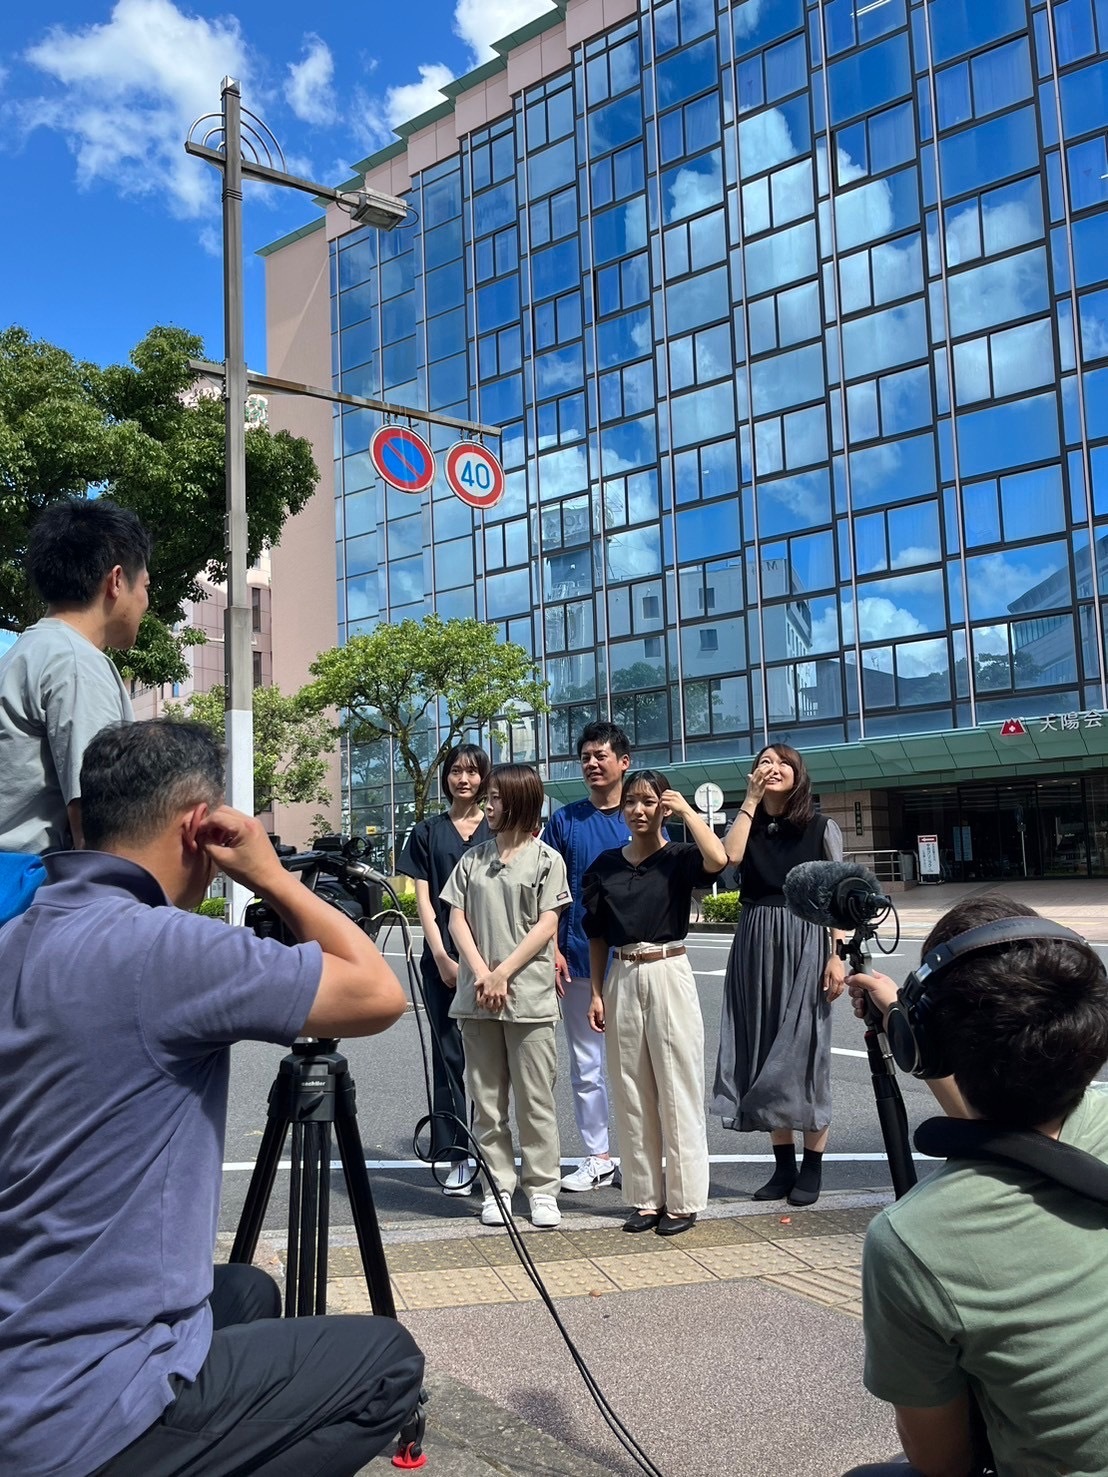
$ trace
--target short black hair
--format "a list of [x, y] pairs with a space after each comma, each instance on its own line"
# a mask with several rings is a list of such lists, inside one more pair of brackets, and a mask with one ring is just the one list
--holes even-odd
[[631, 746], [626, 732], [616, 724], [603, 720], [591, 722], [584, 727], [578, 740], [577, 753], [580, 759], [586, 743], [608, 744], [616, 757], [631, 756]]
[[484, 798], [491, 766], [491, 759], [485, 750], [478, 745], [470, 743], [460, 743], [452, 748], [446, 755], [441, 765], [441, 782], [446, 799], [452, 800], [453, 796], [448, 777], [451, 770], [456, 764], [475, 770], [479, 775], [481, 783], [475, 798], [479, 801]]
[[519, 764], [501, 764], [493, 767], [488, 778], [488, 785], [496, 784], [503, 808], [503, 817], [500, 828], [504, 831], [523, 831], [533, 833], [539, 828], [545, 793], [542, 780], [534, 766]]
[[[947, 968], [936, 982], [928, 1023], [968, 1104], [985, 1118], [1013, 1129], [1034, 1128], [1064, 1118], [1073, 1110], [1108, 1056], [1108, 973], [1096, 952], [1084, 942], [1045, 938], [1013, 940], [973, 954]], [[1036, 911], [1000, 894], [984, 894], [959, 903], [939, 920], [923, 945], [923, 954], [971, 929], [1008, 918], [1038, 917]]]
[[153, 839], [175, 815], [203, 802], [214, 808], [222, 802], [224, 791], [224, 751], [207, 727], [194, 721], [157, 720], [109, 725], [93, 737], [85, 751], [80, 774], [82, 827], [87, 848], [101, 851], [122, 843], [143, 843]]
[[108, 499], [67, 498], [49, 504], [39, 515], [30, 532], [27, 553], [27, 571], [34, 588], [48, 605], [90, 606], [107, 574], [119, 564], [131, 585], [149, 564], [153, 541], [137, 515]]

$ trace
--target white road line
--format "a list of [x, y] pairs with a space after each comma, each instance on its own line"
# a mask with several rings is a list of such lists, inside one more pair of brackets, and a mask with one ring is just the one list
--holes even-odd
[[863, 1050], [830, 1047], [832, 1053], [851, 1057], [864, 1058], [868, 1058], [868, 1053]]

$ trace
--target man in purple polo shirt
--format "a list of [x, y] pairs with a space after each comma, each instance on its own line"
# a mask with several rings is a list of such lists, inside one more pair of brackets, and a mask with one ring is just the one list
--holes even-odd
[[[279, 1319], [280, 1299], [272, 1280], [251, 1267], [212, 1267], [219, 1202], [231, 1043], [248, 1038], [287, 1045], [297, 1036], [369, 1035], [387, 1029], [405, 1009], [401, 987], [366, 934], [284, 871], [257, 821], [223, 806], [222, 751], [196, 724], [159, 722], [106, 727], [88, 745], [80, 774], [85, 851], [55, 854], [31, 907], [0, 933], [0, 1369], [0, 1466], [25, 1477], [159, 1477], [185, 1473], [354, 1474], [392, 1440], [418, 1400], [424, 1362], [409, 1334], [394, 1320], [365, 1317]], [[218, 868], [269, 902], [302, 943], [291, 949], [192, 913]]]

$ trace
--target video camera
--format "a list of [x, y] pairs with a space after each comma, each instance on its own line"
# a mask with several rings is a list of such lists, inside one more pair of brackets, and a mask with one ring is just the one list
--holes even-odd
[[[282, 844], [279, 836], [270, 836], [283, 868], [299, 875], [306, 886], [359, 925], [371, 937], [375, 937], [384, 906], [384, 890], [388, 880], [364, 860], [367, 847], [362, 838], [329, 834], [317, 838], [310, 850], [298, 853], [293, 846]], [[288, 946], [298, 942], [276, 912], [264, 902], [256, 901], [247, 906], [244, 922], [260, 938], [274, 938]]]

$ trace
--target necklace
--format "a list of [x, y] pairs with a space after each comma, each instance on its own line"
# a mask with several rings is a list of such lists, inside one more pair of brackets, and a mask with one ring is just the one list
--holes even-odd
[[773, 836], [777, 834], [779, 827], [776, 819], [771, 819], [766, 827], [766, 834], [769, 836]]

